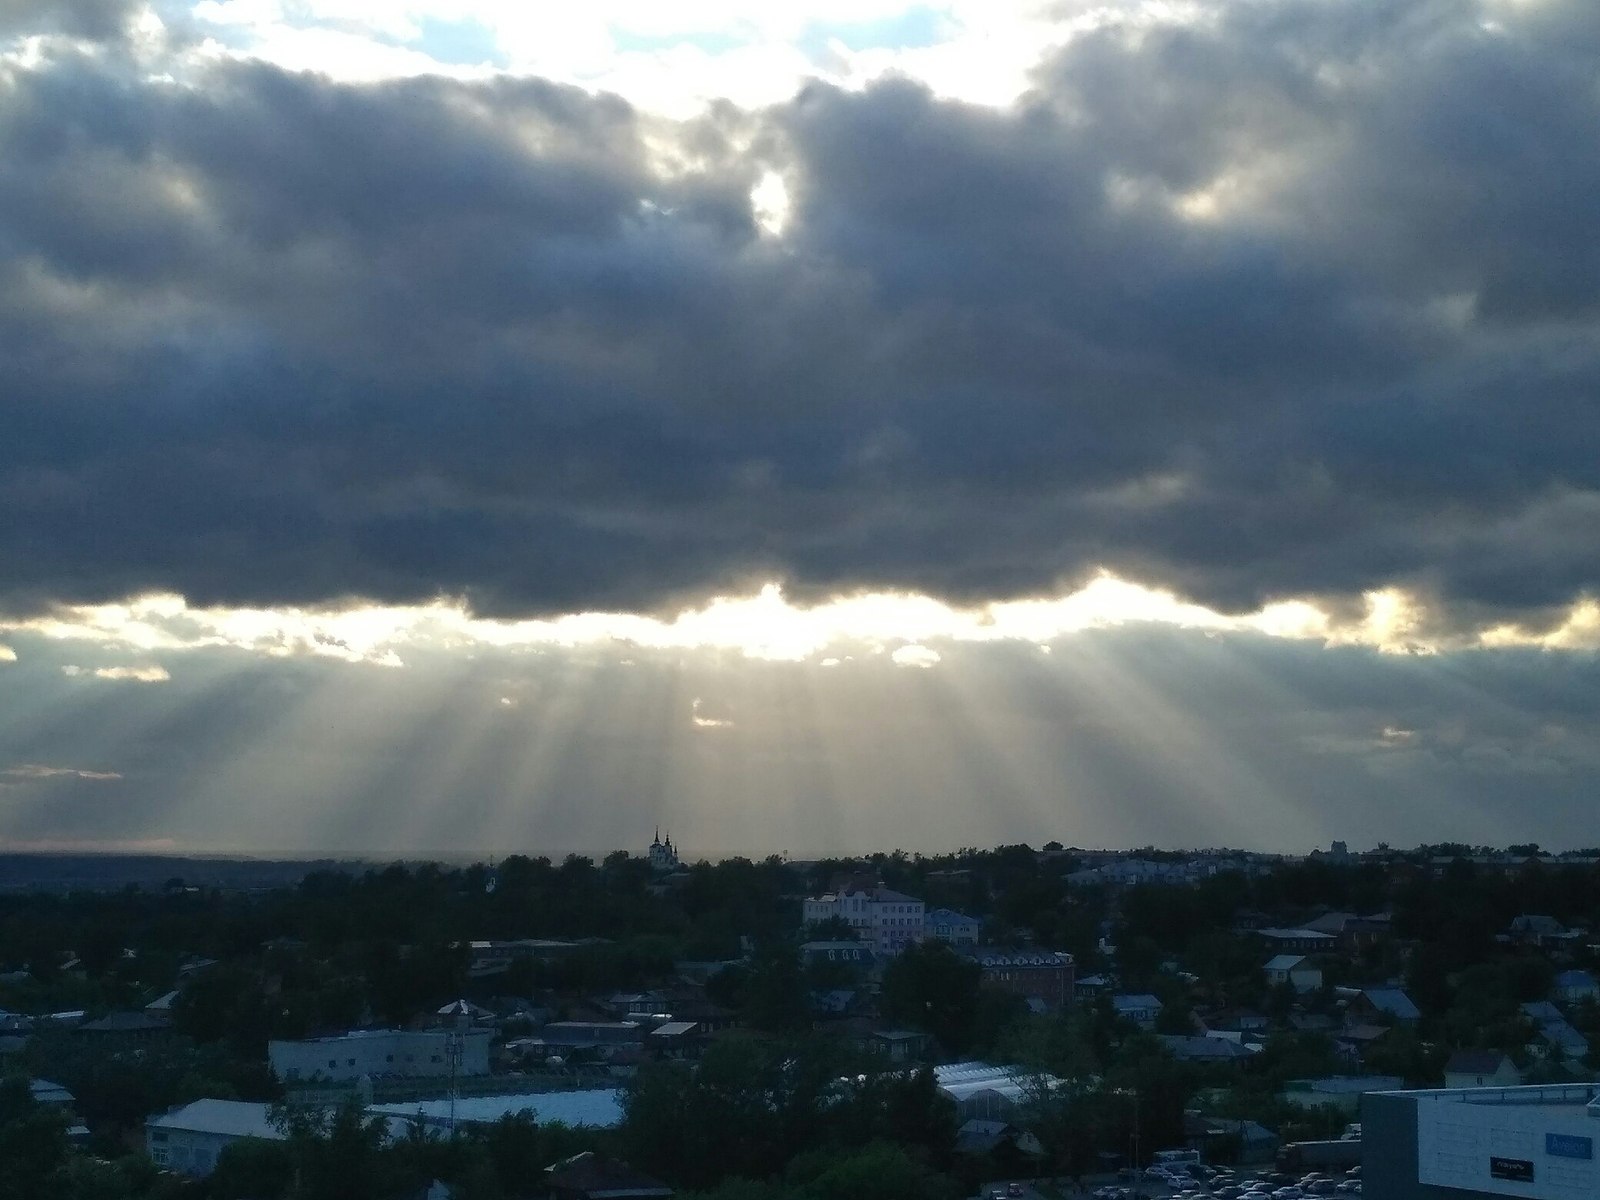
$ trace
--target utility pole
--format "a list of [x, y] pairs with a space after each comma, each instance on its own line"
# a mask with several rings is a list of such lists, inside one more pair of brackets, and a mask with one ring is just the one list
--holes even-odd
[[458, 1077], [463, 1057], [465, 1032], [470, 1020], [469, 1010], [464, 1002], [459, 1004], [455, 1027], [446, 1037], [446, 1051], [449, 1067], [449, 1105], [448, 1128], [449, 1137], [453, 1141], [456, 1135], [458, 1084]]

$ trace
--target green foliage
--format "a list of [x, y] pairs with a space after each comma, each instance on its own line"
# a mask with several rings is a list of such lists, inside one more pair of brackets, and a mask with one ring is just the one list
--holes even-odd
[[741, 1178], [730, 1179], [712, 1190], [684, 1200], [954, 1200], [963, 1193], [955, 1181], [928, 1166], [901, 1146], [883, 1141], [852, 1149], [822, 1149], [806, 1153], [792, 1161], [780, 1178], [765, 1182]]
[[655, 1064], [641, 1071], [627, 1092], [622, 1140], [628, 1158], [638, 1166], [684, 1187], [705, 1189], [717, 1186], [726, 1178], [763, 1179], [804, 1151], [827, 1146], [858, 1147], [875, 1138], [916, 1149], [930, 1163], [946, 1162], [955, 1136], [954, 1107], [937, 1089], [931, 1072], [861, 1073], [837, 1045], [814, 1039], [780, 1042], [733, 1038], [714, 1043], [696, 1070], [678, 1063]]
[[980, 969], [972, 960], [962, 957], [942, 943], [931, 941], [910, 946], [890, 962], [883, 974], [880, 1002], [885, 1017], [931, 1034], [947, 1054], [961, 1055], [973, 1044], [977, 1031]]
[[51, 1200], [68, 1197], [65, 1169], [70, 1149], [66, 1136], [66, 1127], [60, 1113], [33, 1100], [26, 1077], [14, 1076], [0, 1081], [0, 1200]]

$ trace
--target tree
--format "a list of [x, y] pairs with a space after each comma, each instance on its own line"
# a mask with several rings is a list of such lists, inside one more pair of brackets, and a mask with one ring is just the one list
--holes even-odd
[[26, 1077], [12, 1076], [0, 1082], [0, 1200], [50, 1200], [67, 1195], [63, 1175], [69, 1152], [65, 1123], [59, 1112], [35, 1101]]
[[290, 1143], [253, 1138], [236, 1140], [220, 1152], [209, 1185], [212, 1194], [218, 1197], [243, 1197], [266, 1198], [286, 1195], [294, 1173], [294, 1155]]
[[911, 945], [888, 964], [883, 974], [881, 1000], [884, 1015], [933, 1035], [947, 1053], [960, 1054], [972, 1044], [976, 1030], [981, 972], [976, 963], [957, 954], [942, 942], [927, 941]]

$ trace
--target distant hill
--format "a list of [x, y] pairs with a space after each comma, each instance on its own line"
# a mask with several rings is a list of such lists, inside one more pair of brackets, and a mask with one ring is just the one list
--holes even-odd
[[293, 886], [313, 871], [331, 869], [359, 872], [371, 864], [350, 860], [285, 860], [128, 855], [94, 855], [0, 854], [0, 892], [46, 891], [50, 892], [118, 890], [132, 884], [147, 890], [160, 890], [175, 880], [186, 886], [246, 890]]

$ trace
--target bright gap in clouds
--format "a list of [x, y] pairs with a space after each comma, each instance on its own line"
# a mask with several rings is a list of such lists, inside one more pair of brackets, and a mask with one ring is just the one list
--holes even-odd
[[[898, 665], [930, 668], [940, 661], [930, 642], [1029, 642], [1046, 651], [1052, 640], [1081, 631], [1137, 623], [1375, 647], [1386, 652], [1425, 653], [1466, 646], [1600, 647], [1600, 608], [1588, 600], [1575, 605], [1565, 621], [1553, 630], [1532, 631], [1506, 626], [1448, 638], [1428, 635], [1429, 613], [1418, 601], [1396, 588], [1367, 594], [1364, 614], [1341, 622], [1310, 600], [1285, 600], [1246, 614], [1228, 615], [1104, 572], [1081, 589], [1061, 596], [956, 606], [923, 594], [862, 592], [807, 606], [794, 603], [775, 582], [750, 595], [717, 597], [671, 616], [594, 612], [521, 620], [477, 618], [460, 599], [415, 606], [373, 606], [338, 609], [193, 608], [177, 595], [154, 595], [106, 605], [64, 606], [46, 616], [0, 623], [0, 631], [26, 632], [61, 641], [86, 641], [147, 654], [205, 648], [231, 648], [271, 657], [325, 657], [387, 667], [403, 667], [408, 650], [463, 652], [613, 645], [659, 650], [713, 649], [761, 660], [832, 664], [834, 654], [851, 649], [890, 654]], [[155, 681], [167, 677], [160, 666], [95, 670], [103, 678]]]
[[1027, 88], [1029, 73], [1043, 54], [1082, 31], [1115, 20], [1170, 20], [1191, 15], [1182, 7], [1153, 0], [1115, 0], [1100, 4], [1053, 4], [1032, 0], [857, 0], [848, 4], [827, 0], [698, 0], [670, 6], [611, 0], [561, 8], [502, 0], [295, 0], [152, 0], [135, 22], [145, 56], [174, 59], [158, 68], [200, 66], [220, 58], [259, 60], [291, 71], [309, 71], [350, 83], [433, 74], [469, 79], [498, 74], [539, 77], [623, 96], [646, 111], [685, 117], [720, 99], [749, 107], [786, 101], [810, 78], [856, 89], [892, 74], [917, 79], [942, 95], [982, 104], [1006, 105]]

